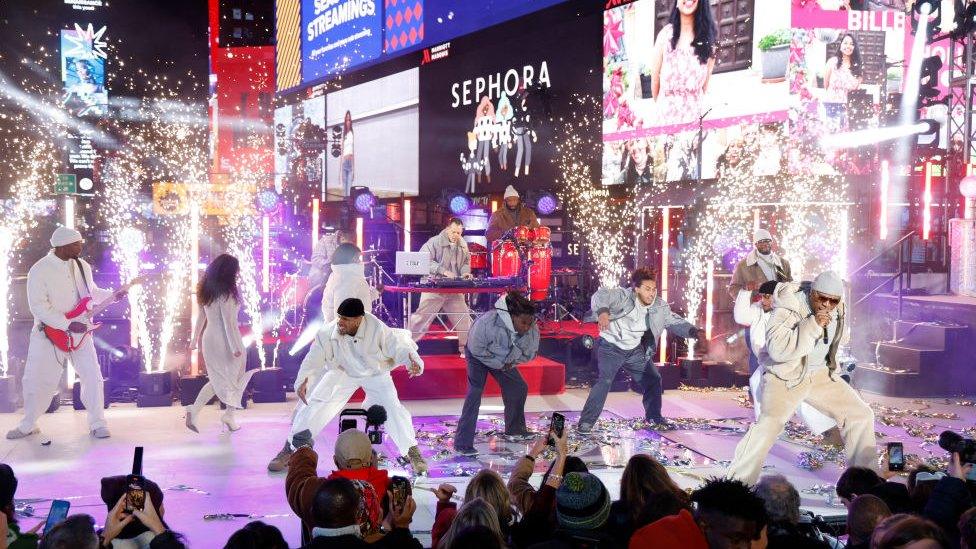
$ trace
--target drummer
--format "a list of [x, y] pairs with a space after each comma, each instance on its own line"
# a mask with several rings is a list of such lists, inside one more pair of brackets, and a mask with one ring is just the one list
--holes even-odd
[[[471, 257], [466, 244], [462, 237], [463, 223], [458, 217], [452, 217], [441, 232], [428, 240], [419, 251], [429, 253], [431, 259], [430, 276], [435, 277], [471, 279]], [[445, 293], [423, 292], [417, 310], [410, 316], [409, 327], [415, 340], [422, 339], [437, 312], [444, 312], [457, 334], [462, 357], [471, 323], [471, 312], [462, 293]]]
[[486, 232], [486, 238], [490, 248], [492, 242], [498, 239], [508, 231], [516, 227], [525, 226], [533, 229], [540, 226], [536, 213], [530, 208], [524, 205], [519, 194], [513, 186], [508, 185], [504, 194], [504, 206], [491, 214]]

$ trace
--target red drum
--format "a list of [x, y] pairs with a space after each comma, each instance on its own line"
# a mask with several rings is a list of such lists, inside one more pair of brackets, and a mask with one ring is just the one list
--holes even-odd
[[520, 273], [521, 262], [516, 244], [510, 241], [504, 241], [499, 243], [492, 253], [492, 276], [516, 276]]
[[551, 238], [551, 230], [549, 227], [541, 226], [534, 229], [535, 239], [535, 246], [544, 246], [549, 245]]
[[488, 269], [488, 254], [486, 246], [476, 243], [468, 243], [467, 245], [469, 252], [471, 255], [470, 266], [472, 270], [483, 269]]
[[531, 243], [535, 238], [535, 231], [529, 227], [523, 226], [518, 226], [515, 231], [515, 238], [519, 245], [525, 245]]
[[548, 295], [552, 272], [552, 248], [549, 246], [541, 247], [537, 246], [532, 248], [529, 252], [529, 257], [532, 262], [528, 274], [528, 283], [531, 301], [542, 301], [546, 300]]

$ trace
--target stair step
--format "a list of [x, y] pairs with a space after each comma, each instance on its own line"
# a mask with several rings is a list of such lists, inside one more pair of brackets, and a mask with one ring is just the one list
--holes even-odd
[[878, 348], [878, 358], [881, 364], [892, 370], [901, 370], [920, 373], [933, 367], [937, 364], [943, 362], [945, 352], [941, 349], [924, 347], [899, 343], [881, 342]]
[[895, 334], [902, 344], [934, 349], [948, 350], [953, 344], [966, 334], [967, 327], [958, 325], [945, 325], [932, 323], [898, 320], [895, 324]]
[[916, 372], [902, 372], [883, 369], [877, 364], [859, 364], [852, 378], [852, 384], [856, 389], [880, 395], [900, 397], [941, 396], [945, 394], [944, 388], [937, 381]]

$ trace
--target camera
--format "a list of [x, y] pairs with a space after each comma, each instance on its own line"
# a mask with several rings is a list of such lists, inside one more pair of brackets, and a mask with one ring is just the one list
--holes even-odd
[[939, 446], [950, 453], [957, 453], [960, 457], [960, 463], [964, 464], [971, 463], [976, 463], [976, 440], [970, 439], [966, 439], [957, 433], [950, 431], [943, 431], [939, 437]]
[[381, 427], [387, 419], [387, 413], [384, 407], [377, 405], [372, 405], [367, 410], [356, 408], [344, 409], [340, 414], [340, 433], [350, 429], [354, 429], [358, 427], [357, 417], [365, 417], [365, 422], [364, 429], [372, 445], [378, 445], [383, 443], [383, 433]]

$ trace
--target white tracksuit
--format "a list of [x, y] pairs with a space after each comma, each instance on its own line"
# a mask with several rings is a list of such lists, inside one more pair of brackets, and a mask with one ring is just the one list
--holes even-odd
[[30, 336], [26, 368], [23, 379], [24, 417], [17, 428], [26, 434], [35, 428], [37, 420], [48, 408], [69, 360], [77, 373], [81, 384], [81, 399], [86, 409], [91, 431], [106, 426], [104, 411], [104, 382], [98, 362], [92, 336], [87, 337], [79, 349], [68, 354], [56, 349], [40, 330], [42, 324], [65, 330], [71, 322], [64, 317], [82, 297], [92, 295], [94, 303], [100, 303], [113, 297], [113, 291], [99, 288], [94, 283], [90, 265], [82, 259], [83, 279], [74, 260], [62, 261], [52, 251], [33, 265], [29, 271], [27, 279], [28, 304], [34, 319], [34, 325]]
[[387, 413], [386, 429], [403, 455], [417, 443], [411, 415], [399, 400], [390, 372], [394, 368], [401, 366], [408, 367], [413, 360], [423, 369], [423, 362], [417, 353], [417, 347], [406, 330], [391, 328], [368, 312], [355, 336], [339, 335], [336, 321], [329, 322], [320, 329], [296, 377], [295, 386], [296, 392], [305, 380], [321, 376], [320, 382], [307, 387], [307, 404], [298, 411], [294, 420], [289, 438], [304, 430], [309, 430], [314, 438], [346, 406], [349, 398], [361, 387], [365, 393], [364, 409], [375, 404], [383, 406]]
[[[763, 311], [761, 302], [751, 302], [752, 292], [748, 290], [740, 290], [736, 298], [734, 306], [734, 319], [736, 323], [750, 328], [750, 341], [752, 349], [758, 360], [760, 366], [750, 377], [749, 384], [753, 399], [755, 416], [758, 421], [761, 409], [761, 384], [764, 366], [769, 364], [769, 356], [766, 347], [766, 332], [769, 319], [772, 315], [772, 311]], [[836, 422], [831, 418], [803, 401], [796, 412], [813, 433], [820, 434], [836, 426]]]

